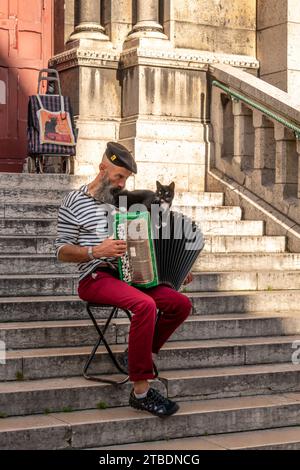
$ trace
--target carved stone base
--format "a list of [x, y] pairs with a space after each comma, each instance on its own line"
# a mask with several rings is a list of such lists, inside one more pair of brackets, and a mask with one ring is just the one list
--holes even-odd
[[96, 23], [85, 23], [75, 27], [74, 31], [70, 36], [68, 43], [74, 40], [79, 39], [94, 39], [102, 41], [108, 41], [109, 39], [105, 32], [104, 28], [100, 25]]
[[161, 25], [158, 23], [154, 21], [141, 21], [135, 25], [132, 30], [128, 35], [128, 41], [135, 38], [140, 38], [144, 37], [153, 38], [164, 39], [168, 39], [168, 37], [163, 33], [163, 29]]

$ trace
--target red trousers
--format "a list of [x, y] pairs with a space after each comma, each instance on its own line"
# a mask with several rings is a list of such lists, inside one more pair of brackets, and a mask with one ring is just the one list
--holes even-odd
[[[129, 377], [132, 382], [154, 378], [152, 356], [152, 352], [157, 353], [166, 341], [182, 322], [187, 318], [191, 311], [192, 305], [188, 297], [165, 285], [161, 285], [147, 289], [140, 289], [130, 286], [107, 272], [99, 272], [89, 275], [79, 283], [78, 292], [79, 296], [82, 300], [97, 303], [109, 304], [130, 310], [132, 314], [128, 344], [128, 357]], [[156, 323], [157, 308], [161, 310], [162, 314]]]

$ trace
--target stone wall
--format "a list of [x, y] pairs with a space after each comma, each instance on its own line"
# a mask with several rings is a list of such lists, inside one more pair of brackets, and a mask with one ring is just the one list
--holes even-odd
[[174, 45], [177, 47], [190, 48], [216, 52], [251, 55], [255, 56], [256, 50], [256, 0], [221, 0], [217, 1], [207, 0], [176, 0], [173, 2], [174, 36]]
[[277, 87], [297, 97], [299, 95], [300, 77], [299, 45], [300, 39], [300, 4], [299, 0], [258, 0], [257, 33], [257, 55], [260, 62], [260, 78]]

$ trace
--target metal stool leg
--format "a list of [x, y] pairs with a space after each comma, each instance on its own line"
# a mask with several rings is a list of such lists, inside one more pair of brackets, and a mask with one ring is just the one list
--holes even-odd
[[[91, 306], [88, 302], [87, 307], [88, 313], [98, 333], [99, 337], [90, 355], [87, 360], [83, 371], [83, 375], [86, 379], [111, 384], [115, 384], [117, 385], [126, 383], [129, 380], [128, 371], [124, 370], [119, 363], [115, 357], [110, 347], [105, 338], [105, 334], [112, 319], [117, 317], [118, 311], [118, 307], [113, 307], [104, 327], [102, 332], [91, 310]], [[110, 358], [116, 367], [119, 371], [127, 376], [126, 378], [120, 381], [110, 379], [106, 379], [91, 375], [87, 372], [89, 367], [91, 363], [95, 357], [97, 351], [101, 343], [105, 346]], [[131, 321], [131, 317], [130, 312], [126, 311], [126, 313]]]
[[[102, 331], [101, 330], [91, 310], [92, 306], [92, 303], [87, 303], [86, 307], [88, 313], [99, 336], [99, 337], [90, 354], [85, 364], [83, 371], [83, 376], [88, 380], [92, 380], [104, 383], [119, 385], [128, 382], [129, 378], [128, 373], [120, 364], [116, 358], [107, 341], [105, 335], [110, 323], [113, 318], [117, 318], [118, 314], [119, 308], [111, 305], [112, 309]], [[88, 370], [92, 362], [101, 343], [105, 346], [111, 360], [119, 372], [126, 375], [126, 378], [120, 381], [109, 379], [100, 378], [100, 377], [88, 374]], [[158, 376], [159, 374], [156, 366], [153, 361], [154, 378], [161, 380]], [[128, 317], [129, 321], [131, 321], [132, 316], [129, 310], [121, 309], [126, 313]], [[161, 313], [162, 312], [158, 311], [156, 322], [159, 320]], [[95, 304], [94, 306], [98, 307], [102, 306], [100, 305]], [[162, 382], [166, 385], [163, 378]], [[128, 351], [128, 347], [125, 351]]]

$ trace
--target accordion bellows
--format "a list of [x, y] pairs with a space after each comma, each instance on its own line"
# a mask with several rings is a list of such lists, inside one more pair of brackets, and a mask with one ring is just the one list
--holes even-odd
[[115, 214], [114, 227], [115, 239], [127, 240], [127, 253], [118, 259], [120, 279], [134, 286], [147, 288], [162, 284], [168, 285], [178, 291], [204, 246], [204, 238], [201, 230], [190, 218], [178, 212], [168, 211], [150, 219], [149, 212], [119, 212]]

